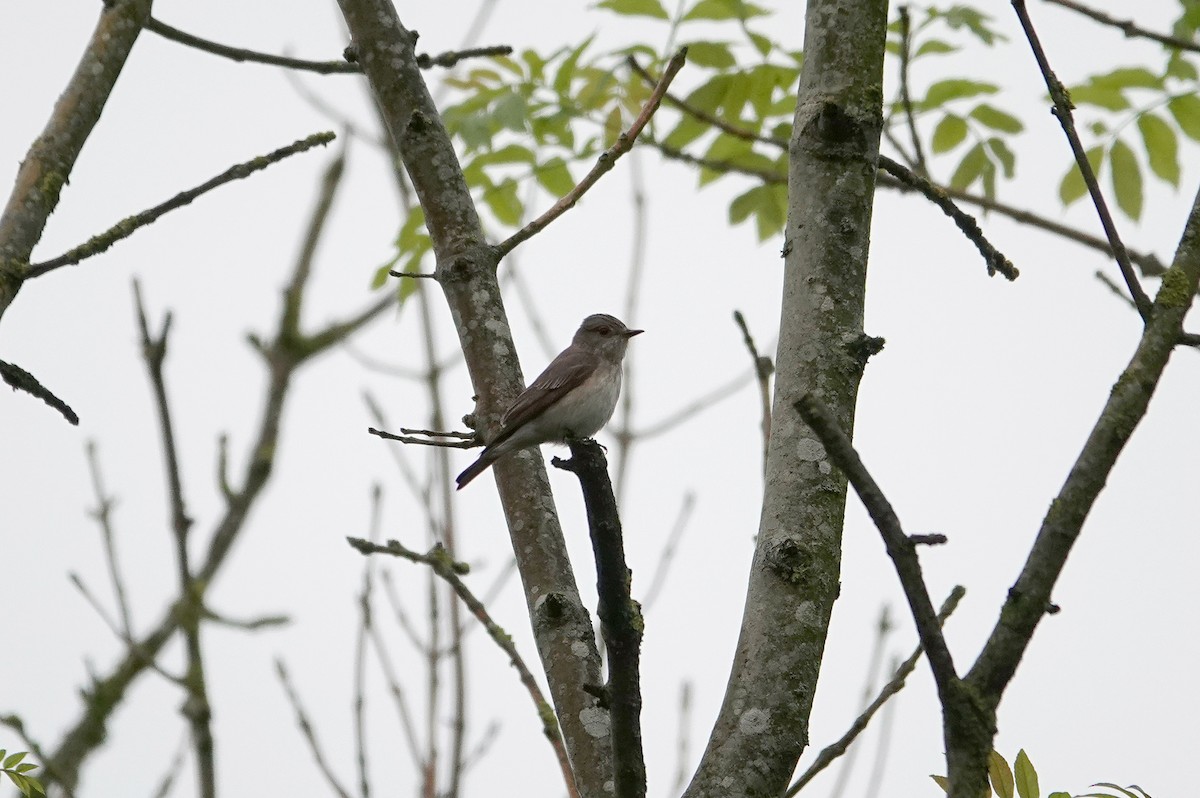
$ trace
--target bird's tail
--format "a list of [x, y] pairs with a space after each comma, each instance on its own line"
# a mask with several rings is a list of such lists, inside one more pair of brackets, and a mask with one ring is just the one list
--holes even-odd
[[482, 473], [495, 461], [496, 457], [492, 452], [485, 450], [478, 459], [457, 476], [456, 480], [457, 486], [457, 490], [460, 490]]

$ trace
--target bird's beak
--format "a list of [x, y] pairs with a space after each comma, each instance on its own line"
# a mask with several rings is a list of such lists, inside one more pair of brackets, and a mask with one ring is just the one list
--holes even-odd
[[640, 334], [644, 332], [644, 330], [638, 329], [632, 330], [626, 330], [624, 333], [625, 337], [630, 338]]

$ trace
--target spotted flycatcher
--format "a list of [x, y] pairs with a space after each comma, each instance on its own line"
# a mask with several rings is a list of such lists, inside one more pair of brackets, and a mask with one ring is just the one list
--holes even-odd
[[606, 424], [614, 412], [622, 381], [621, 363], [625, 355], [629, 339], [643, 331], [626, 327], [619, 319], [605, 314], [594, 314], [585, 319], [568, 347], [560, 353], [531, 385], [520, 394], [501, 419], [502, 428], [484, 449], [480, 457], [456, 478], [459, 490], [499, 459], [510, 453], [544, 443], [591, 437]]

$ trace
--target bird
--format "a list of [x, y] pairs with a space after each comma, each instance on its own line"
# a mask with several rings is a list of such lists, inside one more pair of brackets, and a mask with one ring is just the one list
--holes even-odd
[[572, 341], [516, 399], [501, 418], [501, 430], [488, 442], [480, 456], [455, 479], [460, 490], [499, 459], [510, 453], [545, 443], [590, 438], [608, 422], [614, 412], [621, 388], [622, 376], [621, 364], [631, 338], [642, 333], [642, 329], [630, 329], [622, 321], [608, 314], [593, 314], [584, 319]]

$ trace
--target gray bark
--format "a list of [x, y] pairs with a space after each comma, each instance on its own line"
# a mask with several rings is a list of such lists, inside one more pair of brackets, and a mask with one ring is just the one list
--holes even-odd
[[785, 249], [785, 274], [771, 436], [763, 508], [736, 657], [720, 714], [688, 796], [779, 796], [783, 791], [808, 738], [808, 724], [832, 606], [839, 590], [840, 546], [846, 495], [846, 479], [832, 468], [820, 443], [800, 420], [792, 406], [806, 392], [813, 392], [829, 406], [845, 430], [852, 429], [857, 391], [866, 357], [862, 318], [876, 162], [882, 123], [882, 78], [887, 4], [881, 0], [809, 0], [806, 19], [805, 56], [790, 147], [789, 208]]

